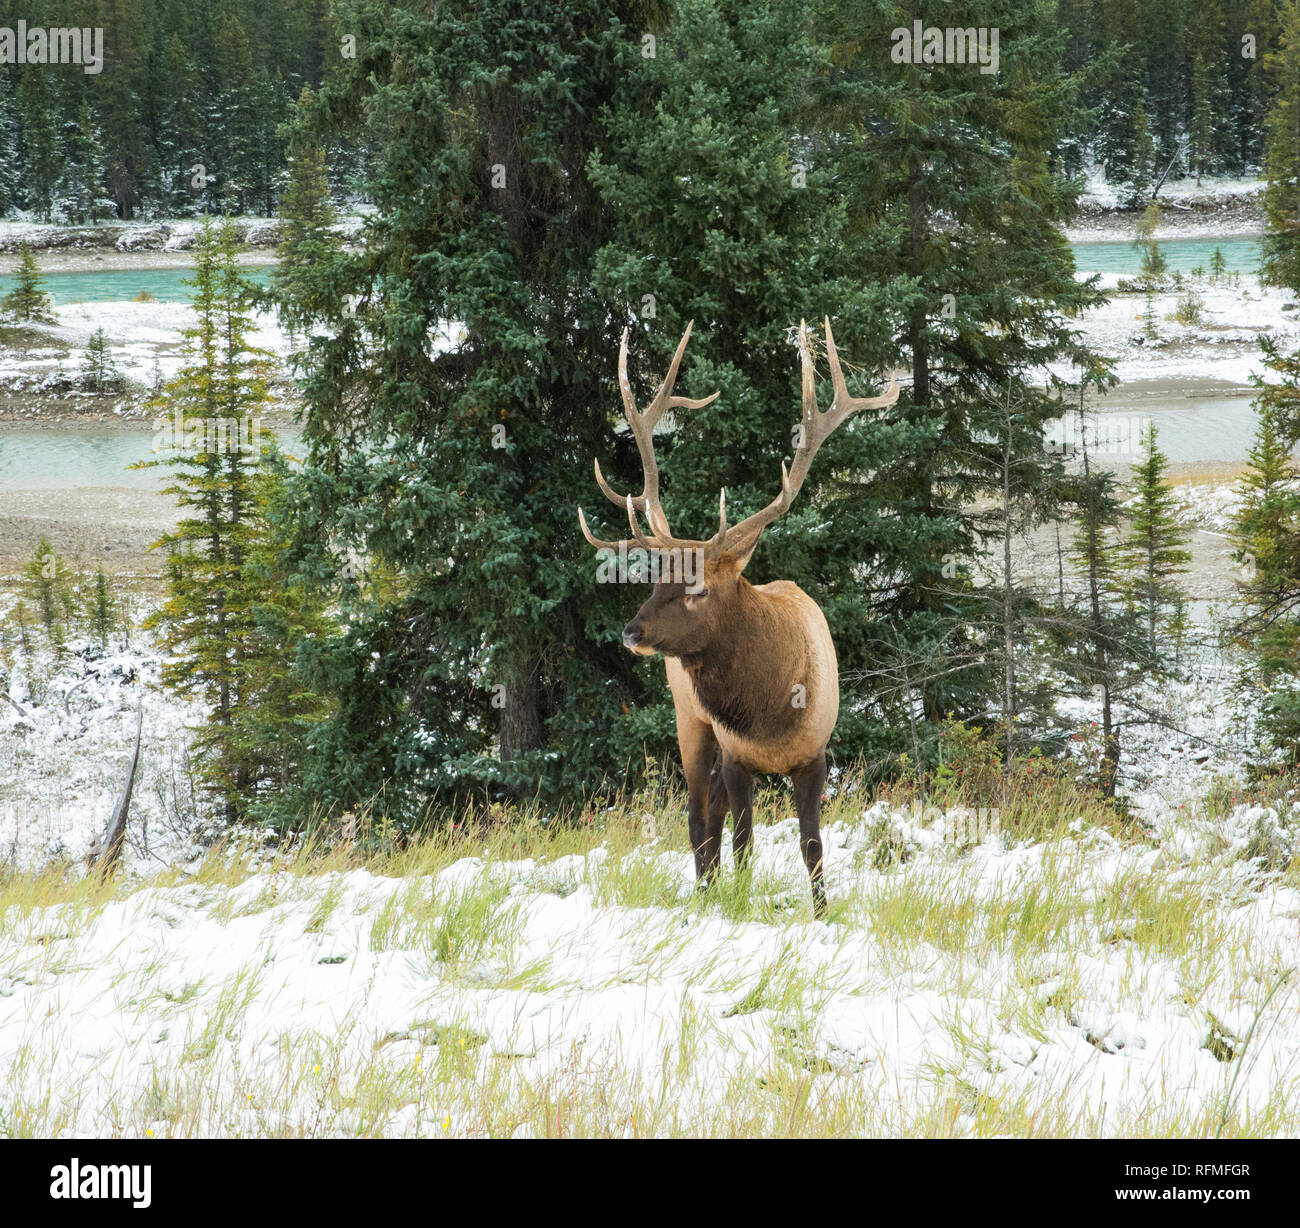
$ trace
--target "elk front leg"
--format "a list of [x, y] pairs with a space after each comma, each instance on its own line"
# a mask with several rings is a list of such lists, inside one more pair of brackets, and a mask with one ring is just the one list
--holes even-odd
[[733, 853], [737, 871], [743, 871], [749, 863], [751, 853], [753, 780], [752, 775], [739, 763], [723, 760], [721, 771], [733, 818]]
[[801, 849], [811, 882], [814, 917], [820, 919], [826, 915], [827, 903], [823, 875], [823, 849], [820, 837], [819, 814], [822, 794], [827, 772], [824, 751], [816, 759], [791, 773], [800, 830]]
[[689, 795], [688, 812], [688, 833], [695, 860], [698, 889], [705, 889], [715, 876], [719, 860], [725, 804], [715, 815], [710, 804], [711, 780], [716, 754], [716, 741], [710, 726], [696, 720], [685, 725], [679, 712], [678, 721], [678, 738]]

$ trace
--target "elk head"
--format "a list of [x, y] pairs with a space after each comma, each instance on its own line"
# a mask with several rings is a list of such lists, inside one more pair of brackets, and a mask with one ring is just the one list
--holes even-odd
[[[617, 372], [627, 419], [640, 454], [644, 481], [641, 495], [619, 495], [605, 482], [598, 460], [594, 462], [596, 481], [608, 500], [626, 511], [632, 537], [614, 543], [593, 537], [580, 507], [580, 527], [589, 544], [621, 554], [639, 547], [659, 562], [654, 592], [623, 630], [623, 644], [635, 654], [689, 657], [701, 652], [725, 628], [744, 570], [766, 527], [786, 512], [792, 504], [822, 443], [848, 416], [861, 410], [884, 408], [895, 403], [900, 393], [895, 379], [883, 395], [866, 398], [849, 396], [828, 318], [824, 337], [835, 397], [825, 413], [817, 407], [814, 370], [806, 323], [800, 322], [799, 347], [802, 370], [802, 410], [800, 442], [789, 470], [782, 464], [780, 493], [765, 507], [735, 525], [728, 526], [725, 489], [720, 492], [718, 530], [709, 540], [691, 540], [673, 536], [659, 498], [659, 475], [653, 445], [653, 428], [669, 408], [699, 409], [716, 399], [717, 393], [696, 401], [672, 393], [693, 324], [688, 324], [662, 384], [645, 412], [637, 409], [627, 372], [628, 329], [623, 330]], [[644, 515], [649, 531], [643, 534], [638, 517]]]

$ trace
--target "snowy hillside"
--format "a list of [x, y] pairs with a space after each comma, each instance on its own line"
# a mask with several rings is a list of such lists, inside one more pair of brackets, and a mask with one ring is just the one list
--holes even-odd
[[[1122, 767], [1139, 821], [1123, 832], [1057, 813], [1052, 838], [1032, 844], [995, 829], [974, 847], [954, 845], [931, 815], [841, 803], [824, 828], [832, 920], [812, 923], [794, 817], [759, 826], [752, 895], [737, 890], [729, 862], [715, 898], [699, 901], [679, 803], [652, 816], [617, 811], [557, 832], [523, 826], [429, 842], [392, 856], [203, 853], [187, 775], [185, 723], [198, 715], [157, 689], [158, 657], [141, 638], [93, 661], [73, 649], [56, 669], [41, 651], [12, 668], [0, 721], [0, 846], [11, 872], [0, 875], [0, 1064], [11, 1073], [0, 1096], [0, 1133], [51, 1135], [330, 1135], [1005, 1134], [1300, 1134], [1300, 982], [1294, 976], [1300, 885], [1285, 868], [1300, 846], [1300, 804], [1249, 805], [1230, 795], [1214, 818], [1203, 803], [1207, 779], [1231, 782], [1252, 730], [1232, 698], [1231, 672], [1209, 658], [1163, 697], [1171, 728], [1133, 729]], [[142, 695], [146, 740], [123, 880], [101, 889], [78, 868], [119, 787]], [[14, 873], [65, 865], [71, 874]]]
[[1223, 821], [1171, 819], [1151, 841], [1122, 844], [1098, 829], [1082, 829], [1042, 845], [1005, 847], [996, 835], [965, 854], [903, 821], [906, 865], [877, 869], [882, 809], [826, 828], [833, 921], [810, 924], [794, 818], [759, 830], [753, 902], [731, 893], [704, 907], [693, 901], [690, 855], [654, 842], [638, 847], [534, 841], [538, 856], [492, 860], [430, 845], [390, 877], [359, 868], [301, 875], [288, 863], [245, 875], [210, 861], [171, 882], [35, 908], [14, 889], [0, 899], [0, 1061], [10, 1073], [0, 1098], [0, 1127], [7, 1132], [69, 1135], [621, 1135], [720, 1134], [969, 1135], [1294, 1134], [1300, 1131], [1300, 981], [1294, 974], [1300, 891], [1244, 856], [1261, 825], [1294, 835], [1294, 815], [1239, 808]]

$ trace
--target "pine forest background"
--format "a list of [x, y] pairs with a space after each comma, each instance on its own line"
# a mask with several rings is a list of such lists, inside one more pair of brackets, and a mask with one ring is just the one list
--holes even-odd
[[[830, 316], [862, 392], [892, 368], [905, 376], [897, 407], [840, 433], [823, 452], [794, 510], [767, 534], [747, 577], [792, 579], [818, 598], [836, 636], [844, 700], [830, 755], [877, 781], [934, 769], [961, 731], [997, 729], [990, 755], [1058, 758], [1080, 727], [1062, 700], [1103, 697], [1095, 785], [1111, 797], [1137, 682], [1177, 673], [1188, 621], [1177, 579], [1186, 560], [1163, 493], [1159, 441], [1147, 438], [1129, 510], [1105, 469], [1068, 467], [1044, 442], [1047, 426], [1111, 378], [1107, 361], [1081, 342], [1077, 319], [1104, 295], [1077, 277], [1064, 235], [1088, 176], [1102, 176], [1138, 219], [1162, 180], [1211, 175], [1267, 177], [1268, 257], [1278, 283], [1296, 284], [1300, 6], [1278, 2], [972, 0], [959, 6], [846, 0], [391, 4], [360, 0], [133, 0], [22, 4], [0, 0], [0, 24], [105, 27], [104, 71], [0, 69], [0, 215], [56, 222], [280, 214], [285, 236], [271, 287], [255, 294], [238, 278], [231, 230], [215, 219], [197, 247], [196, 329], [183, 376], [154, 392], [158, 410], [242, 418], [267, 402], [275, 379], [250, 339], [254, 306], [274, 309], [291, 328], [307, 456], [292, 466], [273, 448], [259, 465], [208, 455], [177, 469], [172, 490], [194, 514], [162, 543], [169, 595], [148, 623], [172, 654], [168, 683], [209, 703], [203, 776], [229, 816], [295, 826], [309, 813], [369, 810], [404, 823], [468, 798], [574, 805], [673, 770], [673, 715], [662, 673], [625, 653], [617, 633], [636, 606], [626, 586], [597, 584], [575, 509], [594, 509], [593, 456], [618, 488], [637, 488], [636, 452], [619, 432], [614, 365], [623, 326], [632, 324], [633, 381], [644, 394], [693, 319], [683, 391], [723, 395], [662, 438], [666, 501], [687, 532], [704, 532], [723, 485], [735, 520], [771, 499], [799, 405], [794, 325]], [[1287, 686], [1300, 669], [1287, 449], [1296, 443], [1295, 360], [1278, 353], [1271, 469], [1238, 544], [1265, 567], [1253, 594], [1268, 635], [1275, 708], [1269, 753], [1294, 760], [1300, 732]], [[999, 29], [1000, 71], [894, 62], [890, 32], [915, 21]], [[988, 563], [1018, 531], [1063, 524], [1083, 596], [1037, 592]], [[358, 242], [344, 242], [335, 225], [343, 209], [365, 215]]]

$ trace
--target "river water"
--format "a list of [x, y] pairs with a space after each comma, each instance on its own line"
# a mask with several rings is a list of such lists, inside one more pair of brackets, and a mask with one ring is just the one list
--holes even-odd
[[[57, 305], [79, 302], [129, 301], [144, 293], [158, 301], [171, 302], [188, 301], [191, 291], [185, 283], [192, 274], [188, 268], [44, 274], [45, 286]], [[1200, 266], [1207, 271], [1215, 248], [1222, 252], [1229, 272], [1253, 273], [1259, 265], [1259, 240], [1239, 237], [1219, 239], [1183, 239], [1164, 241], [1160, 245], [1171, 269], [1187, 273]], [[1087, 274], [1097, 272], [1134, 274], [1139, 270], [1140, 253], [1131, 242], [1081, 242], [1072, 245], [1078, 270]], [[266, 283], [269, 266], [245, 266], [243, 275], [257, 284]], [[13, 288], [14, 278], [0, 276], [0, 295]]]
[[[1214, 251], [1218, 249], [1224, 257], [1226, 271], [1252, 275], [1258, 270], [1260, 255], [1259, 240], [1251, 238], [1224, 238], [1220, 239], [1184, 239], [1164, 241], [1158, 244], [1170, 270], [1189, 274], [1198, 267], [1208, 274]], [[1085, 242], [1072, 244], [1077, 270], [1082, 273], [1115, 273], [1133, 275], [1140, 270], [1141, 253], [1132, 242]]]
[[[188, 267], [148, 270], [114, 270], [102, 272], [54, 272], [42, 274], [44, 284], [42, 288], [50, 294], [56, 306], [80, 302], [132, 301], [145, 294], [160, 302], [189, 302], [193, 290], [185, 282], [194, 275]], [[242, 266], [241, 273], [246, 279], [256, 284], [266, 284], [270, 266]], [[14, 277], [0, 277], [0, 296], [14, 287]]]
[[1099, 421], [1112, 420], [1112, 433], [1134, 443], [1117, 457], [1126, 464], [1134, 461], [1140, 428], [1150, 419], [1157, 429], [1159, 447], [1174, 465], [1199, 465], [1222, 462], [1239, 463], [1245, 460], [1257, 426], [1250, 393], [1239, 394], [1225, 386], [1200, 391], [1172, 391], [1164, 384], [1156, 391], [1146, 393], [1141, 385], [1122, 385], [1096, 409]]
[[[0, 489], [75, 489], [85, 487], [110, 487], [149, 491], [159, 490], [168, 480], [172, 467], [164, 465], [141, 469], [131, 468], [139, 462], [168, 457], [166, 451], [154, 451], [156, 435], [151, 423], [142, 422], [138, 429], [116, 428], [111, 431], [92, 425], [61, 424], [58, 428], [0, 428]], [[279, 430], [275, 435], [283, 451], [296, 458], [303, 454], [301, 435], [298, 430]]]
[[[153, 426], [143, 421], [137, 430], [119, 428], [109, 431], [97, 426], [62, 424], [57, 428], [0, 427], [0, 489], [72, 489], [84, 487], [111, 487], [157, 491], [167, 478], [168, 467], [134, 469], [129, 466], [155, 458]], [[1149, 419], [1157, 426], [1160, 446], [1175, 466], [1244, 461], [1256, 426], [1250, 395], [1231, 395], [1221, 387], [1187, 395], [1164, 388], [1144, 396], [1142, 387], [1130, 385], [1111, 395], [1098, 410], [1099, 421], [1108, 422], [1112, 443], [1099, 459], [1105, 465], [1110, 457], [1121, 464], [1132, 463], [1141, 426]], [[282, 448], [293, 457], [304, 454], [299, 431], [277, 432]]]

